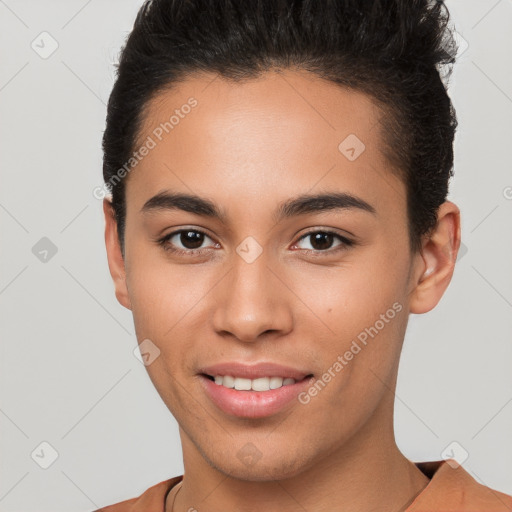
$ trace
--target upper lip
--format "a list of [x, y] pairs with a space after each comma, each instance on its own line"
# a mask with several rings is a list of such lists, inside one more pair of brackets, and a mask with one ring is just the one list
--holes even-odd
[[253, 379], [264, 377], [273, 377], [292, 378], [298, 382], [312, 373], [303, 371], [291, 367], [270, 362], [262, 362], [250, 365], [237, 362], [225, 362], [205, 367], [199, 369], [199, 373], [201, 373], [212, 376], [229, 376]]

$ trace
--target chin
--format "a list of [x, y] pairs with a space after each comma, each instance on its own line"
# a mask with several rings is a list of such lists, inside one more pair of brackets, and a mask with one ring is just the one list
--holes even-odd
[[254, 444], [248, 442], [243, 448], [232, 454], [226, 455], [227, 450], [220, 453], [202, 455], [212, 467], [229, 477], [241, 480], [259, 482], [268, 481], [283, 480], [294, 477], [307, 469], [308, 465], [306, 461], [297, 452], [296, 447], [291, 447], [287, 450], [283, 450], [282, 444], [279, 450], [269, 449], [270, 454], [266, 454], [256, 448]]

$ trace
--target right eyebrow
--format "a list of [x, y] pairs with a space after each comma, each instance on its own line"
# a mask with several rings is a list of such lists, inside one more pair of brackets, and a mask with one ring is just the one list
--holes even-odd
[[226, 213], [216, 206], [214, 202], [196, 195], [181, 193], [175, 193], [167, 191], [163, 191], [152, 197], [146, 202], [141, 209], [141, 213], [150, 213], [155, 211], [168, 210], [181, 210], [198, 215], [217, 219], [224, 223], [227, 219]]

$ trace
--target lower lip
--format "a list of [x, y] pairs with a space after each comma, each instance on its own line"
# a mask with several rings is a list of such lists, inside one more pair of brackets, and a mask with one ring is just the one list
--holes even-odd
[[283, 386], [277, 389], [273, 389], [266, 391], [250, 391], [230, 389], [222, 385], [217, 384], [204, 375], [200, 375], [200, 381], [210, 399], [224, 412], [234, 416], [248, 418], [263, 418], [278, 413], [288, 404], [297, 398], [298, 394], [308, 386], [311, 376], [307, 377], [300, 381], [290, 385]]

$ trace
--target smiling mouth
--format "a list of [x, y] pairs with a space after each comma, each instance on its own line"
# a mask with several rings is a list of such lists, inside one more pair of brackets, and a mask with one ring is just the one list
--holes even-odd
[[299, 381], [290, 377], [270, 376], [260, 377], [253, 379], [242, 377], [238, 377], [230, 375], [216, 375], [200, 374], [219, 385], [229, 389], [233, 389], [239, 391], [255, 391], [262, 392], [277, 389], [294, 384], [313, 377], [313, 374], [309, 374]]

